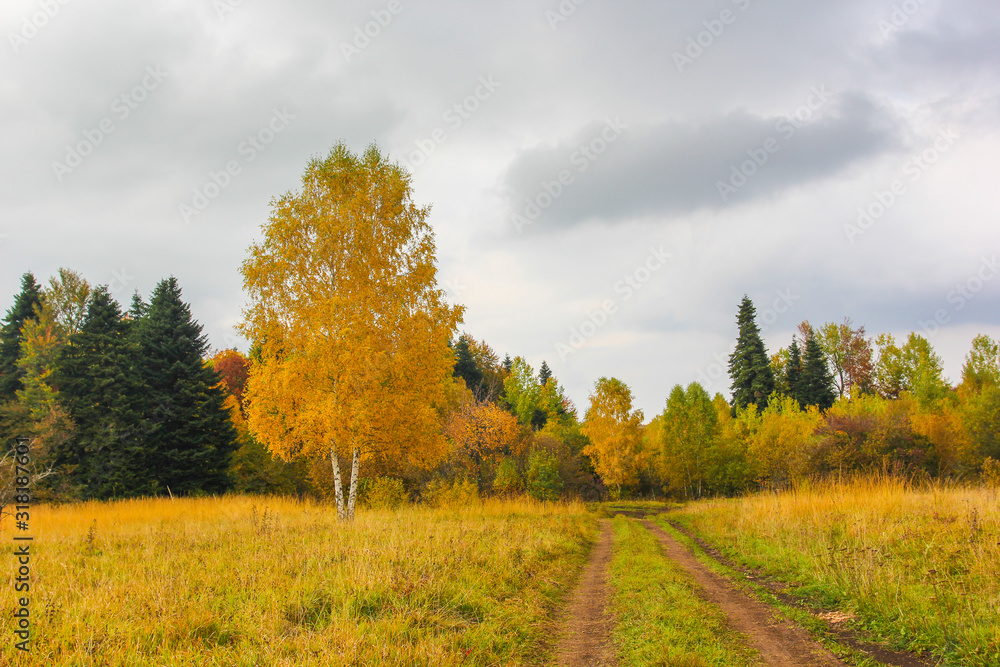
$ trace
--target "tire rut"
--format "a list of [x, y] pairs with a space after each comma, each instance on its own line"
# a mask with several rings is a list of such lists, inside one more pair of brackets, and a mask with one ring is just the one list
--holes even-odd
[[600, 536], [592, 551], [588, 562], [565, 610], [555, 654], [556, 664], [565, 667], [609, 667], [617, 664], [611, 642], [611, 634], [614, 623], [609, 609], [610, 595], [609, 577], [612, 552], [612, 533], [610, 520], [603, 518], [600, 522]]
[[695, 558], [693, 554], [672, 536], [648, 520], [642, 520], [643, 525], [657, 537], [663, 548], [664, 554], [688, 572], [701, 588], [707, 600], [719, 606], [728, 617], [731, 627], [747, 637], [751, 645], [759, 651], [765, 663], [773, 667], [845, 667], [845, 663], [836, 657], [820, 644], [811, 638], [805, 630], [787, 620], [777, 617], [769, 606], [737, 590], [726, 578], [715, 573]]

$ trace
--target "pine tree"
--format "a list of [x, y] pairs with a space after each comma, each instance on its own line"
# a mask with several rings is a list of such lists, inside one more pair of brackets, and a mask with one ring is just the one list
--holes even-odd
[[135, 375], [135, 350], [129, 343], [126, 325], [119, 305], [103, 286], [94, 290], [80, 331], [70, 337], [57, 362], [54, 376], [61, 398], [76, 426], [74, 436], [56, 456], [55, 465], [68, 474], [70, 485], [78, 488], [81, 495], [88, 498], [109, 498], [142, 495], [150, 492], [146, 453], [139, 399], [144, 392]]
[[539, 372], [539, 384], [544, 387], [550, 377], [552, 377], [552, 372], [545, 361], [543, 359]]
[[748, 296], [743, 296], [738, 315], [739, 335], [735, 349], [729, 358], [729, 374], [732, 381], [732, 404], [734, 409], [743, 408], [752, 403], [762, 410], [766, 407], [769, 397], [774, 389], [774, 378], [768, 356], [755, 321], [756, 314], [754, 306]]
[[802, 362], [801, 349], [798, 344], [797, 340], [793, 335], [793, 341], [789, 349], [789, 361], [786, 370], [786, 384], [789, 390], [789, 395], [797, 400], [801, 407], [806, 407], [800, 396], [801, 392], [800, 386], [802, 373]]
[[189, 306], [181, 300], [181, 291], [175, 278], [171, 277], [160, 282], [154, 291], [145, 314], [131, 326], [141, 362], [137, 372], [145, 389], [142, 400], [146, 422], [145, 436], [149, 453], [149, 464], [156, 481], [156, 491], [184, 494], [198, 491], [223, 492], [228, 486], [227, 469], [232, 453], [237, 447], [236, 434], [224, 405], [226, 398], [219, 375], [203, 361], [208, 345], [200, 324], [193, 320]]
[[481, 398], [480, 394], [484, 376], [483, 372], [479, 367], [472, 353], [467, 336], [463, 335], [458, 340], [455, 346], [456, 361], [453, 373], [454, 377], [461, 377], [465, 382], [467, 388], [472, 391], [477, 398]]
[[32, 273], [28, 272], [22, 276], [21, 291], [16, 295], [14, 304], [7, 313], [0, 328], [0, 400], [13, 400], [16, 396], [16, 392], [22, 388], [23, 371], [18, 368], [17, 362], [21, 352], [22, 329], [26, 321], [35, 318], [35, 309], [41, 304], [41, 290]]
[[805, 352], [802, 364], [802, 372], [798, 383], [799, 389], [796, 397], [802, 406], [811, 405], [816, 405], [824, 411], [833, 405], [837, 395], [834, 386], [833, 377], [828, 365], [826, 356], [816, 335], [811, 333], [806, 339]]

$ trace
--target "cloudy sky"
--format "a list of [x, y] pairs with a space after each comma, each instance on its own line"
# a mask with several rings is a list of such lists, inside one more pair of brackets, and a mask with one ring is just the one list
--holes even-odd
[[788, 0], [561, 0], [466, 3], [453, 1], [179, 0], [145, 3], [110, 0], [6, 0], [0, 10], [0, 100], [0, 310], [9, 308], [23, 272], [32, 270], [41, 282], [63, 265], [109, 286], [122, 303], [137, 289], [146, 296], [162, 277], [175, 274], [214, 348], [247, 346], [233, 331], [244, 303], [239, 266], [267, 218], [271, 198], [297, 186], [307, 161], [342, 139], [357, 152], [373, 142], [412, 170], [415, 202], [432, 205], [441, 281], [451, 298], [468, 306], [464, 329], [502, 354], [523, 355], [536, 369], [544, 358], [581, 409], [597, 377], [615, 375], [630, 385], [648, 418], [661, 410], [671, 386], [699, 380], [711, 391], [728, 391], [724, 363], [736, 340], [736, 310], [744, 292], [754, 299], [770, 352], [788, 344], [797, 323], [852, 320], [872, 333], [922, 331], [938, 350], [953, 381], [976, 332], [1000, 337], [1000, 198], [1000, 12], [994, 0], [844, 0], [817, 4]]

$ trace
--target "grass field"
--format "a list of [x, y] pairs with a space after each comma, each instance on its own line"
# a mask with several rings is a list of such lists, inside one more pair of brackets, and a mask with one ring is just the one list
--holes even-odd
[[986, 667], [1000, 665], [1000, 495], [995, 489], [951, 487], [937, 484], [913, 489], [896, 480], [862, 480], [841, 484], [823, 484], [781, 494], [763, 494], [740, 499], [718, 499], [691, 503], [668, 515], [712, 544], [737, 563], [789, 584], [788, 592], [824, 608], [838, 610], [850, 618], [848, 624], [863, 633], [901, 649], [930, 653], [943, 664]]
[[[353, 524], [338, 524], [333, 507], [281, 498], [229, 497], [224, 498], [143, 500], [36, 508], [32, 515], [32, 651], [29, 657], [14, 649], [10, 611], [14, 608], [14, 557], [0, 559], [0, 608], [4, 609], [0, 665], [363, 665], [546, 664], [549, 655], [553, 613], [575, 578], [596, 535], [596, 517], [579, 504], [539, 504], [529, 501], [493, 502], [457, 509], [433, 509], [411, 506], [398, 511], [360, 511]], [[0, 541], [11, 543], [9, 521], [0, 533]]]

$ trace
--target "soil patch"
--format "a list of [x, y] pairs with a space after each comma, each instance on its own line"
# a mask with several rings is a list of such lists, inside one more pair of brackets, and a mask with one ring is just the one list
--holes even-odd
[[603, 518], [600, 522], [600, 536], [565, 611], [555, 652], [556, 664], [565, 667], [602, 667], [615, 665], [614, 653], [610, 638], [614, 620], [610, 614], [610, 589], [608, 581], [612, 552], [612, 533], [610, 520]]

